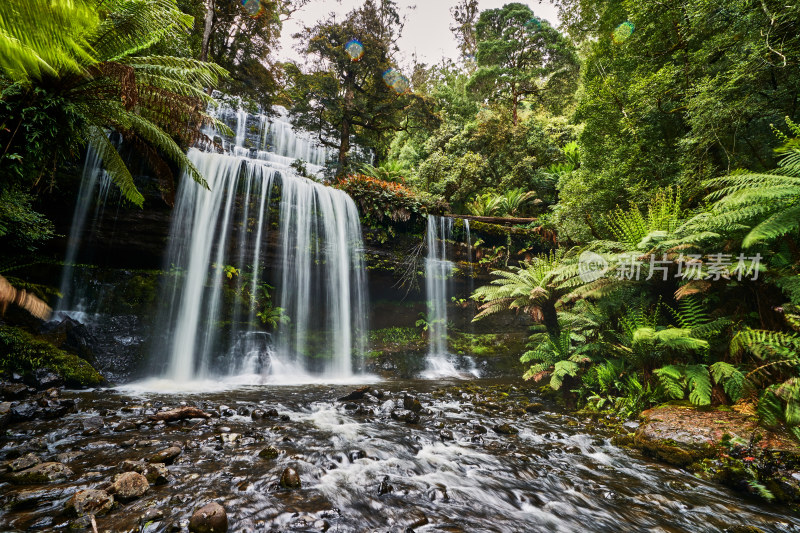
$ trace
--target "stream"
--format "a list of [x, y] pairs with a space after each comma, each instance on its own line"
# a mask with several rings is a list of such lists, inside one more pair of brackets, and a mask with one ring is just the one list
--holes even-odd
[[[785, 507], [763, 505], [718, 485], [701, 481], [688, 473], [652, 462], [637, 452], [611, 445], [612, 430], [590, 419], [573, 416], [537, 398], [533, 386], [518, 381], [383, 381], [359, 398], [340, 400], [357, 387], [353, 385], [248, 386], [172, 394], [136, 388], [62, 392], [61, 398], [74, 399], [78, 410], [59, 419], [28, 421], [10, 426], [0, 441], [2, 459], [8, 460], [32, 452], [43, 460], [64, 462], [73, 473], [64, 481], [41, 485], [0, 484], [4, 507], [0, 514], [0, 531], [55, 531], [69, 528], [72, 519], [64, 513], [65, 504], [76, 490], [105, 487], [121, 470], [124, 460], [146, 460], [162, 449], [177, 445], [181, 451], [170, 466], [168, 483], [152, 485], [142, 497], [129, 502], [117, 502], [109, 514], [96, 517], [98, 531], [128, 532], [186, 531], [192, 511], [212, 500], [221, 503], [227, 511], [230, 531], [443, 532], [571, 532], [582, 531], [719, 532], [769, 531], [800, 531], [800, 520]], [[159, 410], [195, 405], [213, 416], [167, 423], [148, 420]], [[302, 485], [298, 490], [282, 489], [279, 478], [287, 467], [297, 469]], [[260, 452], [271, 447], [277, 458]]]

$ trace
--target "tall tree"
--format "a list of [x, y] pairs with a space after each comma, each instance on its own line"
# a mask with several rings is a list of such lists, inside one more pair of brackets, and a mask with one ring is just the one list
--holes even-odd
[[470, 88], [486, 100], [500, 102], [510, 107], [514, 126], [518, 123], [518, 108], [525, 99], [533, 97], [536, 104], [561, 108], [575, 90], [579, 65], [577, 54], [572, 44], [546, 21], [538, 19], [526, 4], [510, 3], [501, 8], [482, 11], [475, 27], [477, 42], [477, 71], [470, 82]]
[[451, 14], [455, 23], [450, 28], [451, 32], [455, 35], [462, 57], [469, 62], [474, 61], [477, 51], [477, 40], [475, 26], [479, 13], [478, 0], [461, 0], [458, 4], [451, 9]]
[[412, 128], [421, 121], [431, 120], [433, 116], [424, 97], [411, 91], [410, 81], [398, 69], [393, 57], [397, 50], [396, 43], [401, 27], [401, 21], [394, 3], [390, 0], [367, 0], [363, 6], [350, 12], [341, 22], [333, 15], [295, 36], [301, 40], [301, 50], [309, 58], [305, 70], [296, 64], [287, 65], [287, 72], [294, 83], [289, 92], [292, 102], [291, 111], [298, 125], [316, 133], [320, 142], [338, 150], [337, 174], [348, 172], [352, 141], [375, 150], [379, 160], [386, 153], [391, 133]]
[[204, 61], [211, 60], [223, 67], [231, 74], [223, 83], [220, 88], [226, 93], [246, 98], [259, 104], [266, 109], [270, 108], [280, 90], [281, 69], [271, 54], [277, 47], [282, 23], [310, 0], [182, 0], [182, 9], [195, 17], [195, 33], [193, 49], [198, 50], [195, 55]]

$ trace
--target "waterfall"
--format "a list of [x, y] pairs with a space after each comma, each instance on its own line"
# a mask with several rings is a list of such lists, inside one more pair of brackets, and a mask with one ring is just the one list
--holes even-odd
[[[294, 133], [287, 121], [256, 117], [255, 150], [242, 149], [248, 135], [242, 113], [223, 109], [221, 118], [236, 119], [236, 144], [228, 153], [220, 154], [191, 149], [187, 155], [207, 181], [211, 190], [205, 190], [183, 175], [173, 213], [165, 265], [172, 271], [158, 320], [165, 343], [153, 357], [160, 364], [156, 373], [178, 382], [244, 373], [265, 375], [282, 373], [312, 375], [333, 379], [346, 378], [359, 370], [359, 356], [364, 353], [366, 328], [366, 281], [360, 223], [356, 205], [345, 192], [297, 175], [289, 165], [296, 159], [303, 158], [312, 172], [318, 172], [327, 157], [327, 150]], [[266, 289], [274, 313], [280, 324], [270, 336], [257, 315], [266, 301]]]
[[[422, 377], [433, 378], [463, 375], [465, 371], [473, 375], [478, 375], [472, 360], [467, 357], [459, 357], [448, 352], [448, 305], [453, 293], [453, 279], [454, 263], [448, 260], [448, 240], [452, 240], [453, 226], [453, 218], [428, 215], [426, 241], [427, 253], [425, 261], [425, 280], [427, 307], [428, 347], [427, 368]], [[468, 225], [466, 227], [467, 238], [469, 243]], [[471, 256], [471, 242], [469, 246]]]

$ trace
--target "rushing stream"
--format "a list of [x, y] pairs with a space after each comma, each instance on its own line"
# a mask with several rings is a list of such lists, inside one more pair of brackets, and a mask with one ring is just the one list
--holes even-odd
[[[284, 387], [254, 387], [176, 395], [138, 390], [135, 385], [119, 391], [63, 393], [77, 401], [78, 411], [57, 420], [22, 423], [9, 428], [1, 453], [7, 459], [32, 451], [42, 459], [65, 462], [73, 472], [65, 482], [36, 486], [2, 485], [6, 509], [0, 514], [1, 531], [65, 529], [70, 519], [61, 512], [67, 499], [78, 489], [102, 487], [119, 472], [123, 461], [146, 459], [168, 446], [178, 445], [181, 451], [171, 466], [168, 483], [151, 486], [145, 495], [97, 518], [98, 531], [184, 531], [193, 509], [214, 500], [226, 508], [231, 531], [322, 531], [575, 532], [580, 531], [733, 532], [748, 524], [764, 531], [800, 531], [800, 520], [783, 509], [748, 502], [743, 496], [610, 444], [611, 431], [595, 423], [568, 415], [547, 404], [541, 406], [531, 390], [507, 382], [381, 382], [361, 399], [338, 401], [354, 387], [315, 385]], [[148, 421], [158, 410], [195, 404], [213, 417], [165, 423]], [[287, 466], [299, 471], [302, 487], [294, 490], [282, 488], [278, 481]], [[274, 459], [258, 456], [268, 446], [278, 451]]]

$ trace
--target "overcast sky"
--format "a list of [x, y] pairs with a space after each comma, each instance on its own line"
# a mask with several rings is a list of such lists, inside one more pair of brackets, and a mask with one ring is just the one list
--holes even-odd
[[[420, 61], [430, 64], [438, 62], [441, 57], [457, 58], [458, 54], [456, 42], [449, 28], [452, 23], [450, 9], [459, 2], [455, 0], [396, 0], [402, 15], [406, 15], [406, 23], [399, 45], [402, 56], [399, 61], [405, 66], [409, 65], [412, 55], [416, 53]], [[282, 49], [278, 55], [281, 59], [299, 59], [291, 36], [304, 26], [309, 26], [324, 18], [332, 11], [342, 16], [363, 3], [361, 0], [340, 0], [336, 1], [312, 0], [309, 4], [296, 14], [284, 26], [281, 39]], [[557, 9], [548, 1], [533, 0], [527, 2], [537, 17], [547, 20], [554, 26], [558, 25]], [[481, 10], [500, 7], [514, 0], [479, 0], [479, 6]]]

